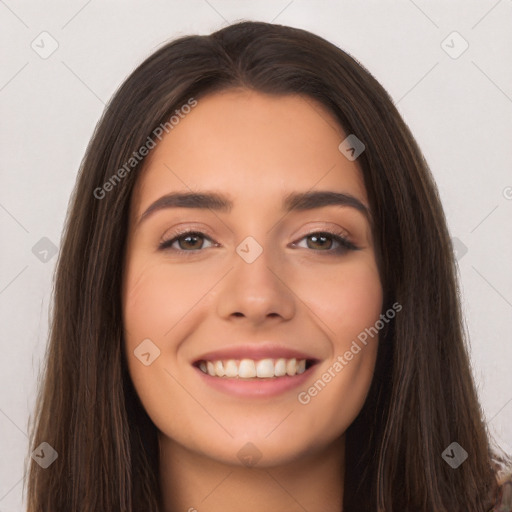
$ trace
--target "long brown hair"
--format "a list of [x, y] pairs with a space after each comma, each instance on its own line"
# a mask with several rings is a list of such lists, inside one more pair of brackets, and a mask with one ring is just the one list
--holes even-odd
[[[46, 441], [59, 455], [46, 470], [29, 457], [28, 512], [158, 511], [160, 506], [157, 431], [141, 404], [131, 382], [123, 354], [122, 279], [130, 197], [144, 160], [126, 168], [126, 164], [159, 125], [164, 125], [177, 108], [219, 90], [240, 87], [274, 95], [299, 94], [317, 101], [329, 109], [347, 134], [355, 134], [366, 146], [357, 161], [361, 168], [374, 221], [374, 236], [384, 294], [383, 312], [398, 300], [403, 309], [381, 334], [373, 382], [364, 407], [346, 433], [344, 511], [487, 511], [492, 507], [498, 492], [497, 475], [499, 456], [494, 453], [479, 404], [468, 359], [455, 260], [445, 218], [434, 180], [422, 153], [386, 91], [359, 62], [326, 40], [301, 29], [258, 22], [236, 23], [207, 36], [186, 36], [170, 42], [150, 56], [133, 72], [114, 95], [97, 126], [82, 163], [68, 213], [55, 278], [53, 314], [45, 367], [30, 435], [31, 451]], [[441, 455], [455, 441], [470, 455], [454, 470]]]

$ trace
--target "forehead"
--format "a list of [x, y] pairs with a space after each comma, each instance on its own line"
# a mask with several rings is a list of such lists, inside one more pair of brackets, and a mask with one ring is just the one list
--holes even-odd
[[316, 188], [347, 192], [367, 203], [362, 175], [356, 161], [350, 161], [340, 153], [338, 146], [347, 136], [333, 115], [322, 105], [311, 98], [300, 95], [269, 95], [249, 90], [230, 90], [206, 96], [167, 133], [146, 158], [144, 169], [138, 180], [134, 201], [138, 212], [161, 195], [176, 190], [217, 190], [227, 192], [236, 203], [258, 207], [280, 201], [283, 195], [293, 190], [307, 191]]

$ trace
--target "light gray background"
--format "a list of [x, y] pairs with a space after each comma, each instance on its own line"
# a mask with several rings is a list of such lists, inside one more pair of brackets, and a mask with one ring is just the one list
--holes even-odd
[[[471, 355], [482, 405], [492, 433], [505, 450], [512, 453], [512, 273], [510, 267], [512, 260], [512, 59], [511, 0], [439, 2], [416, 1], [318, 1], [308, 0], [238, 1], [232, 0], [154, 1], [150, 2], [83, 0], [48, 2], [0, 0], [0, 41], [2, 52], [0, 75], [0, 117], [1, 151], [0, 226], [2, 237], [0, 281], [1, 341], [0, 372], [0, 512], [22, 511], [23, 461], [28, 449], [26, 434], [28, 417], [34, 405], [36, 378], [45, 349], [55, 256], [43, 263], [31, 249], [44, 236], [58, 246], [67, 206], [81, 158], [106, 102], [138, 63], [169, 39], [189, 33], [207, 34], [238, 19], [269, 21], [309, 29], [333, 42], [358, 59], [389, 92], [420, 145], [437, 181], [453, 238], [458, 237], [459, 261], [467, 325], [471, 336]], [[58, 49], [44, 60], [30, 45], [49, 50], [51, 41], [40, 33], [46, 30], [58, 43]], [[451, 33], [456, 30], [469, 44], [468, 49], [457, 58], [450, 57], [463, 47]]]

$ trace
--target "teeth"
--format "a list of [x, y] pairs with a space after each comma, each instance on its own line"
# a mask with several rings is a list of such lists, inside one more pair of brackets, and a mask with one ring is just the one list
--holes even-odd
[[287, 360], [286, 367], [286, 371], [287, 375], [292, 376], [296, 374], [296, 369], [297, 371], [296, 364], [296, 360], [294, 357], [293, 359]]
[[238, 368], [236, 362], [233, 360], [229, 360], [226, 362], [225, 369], [225, 373], [227, 377], [237, 377], [238, 375]]
[[257, 377], [262, 378], [267, 378], [274, 377], [274, 363], [272, 359], [264, 359], [259, 361], [256, 365], [256, 373]]
[[295, 358], [289, 359], [282, 358], [276, 359], [268, 358], [256, 361], [251, 359], [233, 360], [200, 361], [199, 368], [210, 376], [246, 379], [256, 378], [268, 378], [288, 376], [292, 376], [304, 373], [306, 366], [306, 359], [296, 360]]
[[251, 378], [256, 377], [256, 369], [254, 361], [248, 359], [244, 359], [240, 361], [238, 372], [238, 376], [242, 378]]
[[222, 361], [217, 361], [214, 363], [214, 367], [215, 373], [216, 375], [221, 377], [225, 375], [225, 371], [224, 370]]
[[280, 377], [286, 375], [286, 359], [282, 358], [279, 358], [275, 363], [274, 373], [276, 377]]

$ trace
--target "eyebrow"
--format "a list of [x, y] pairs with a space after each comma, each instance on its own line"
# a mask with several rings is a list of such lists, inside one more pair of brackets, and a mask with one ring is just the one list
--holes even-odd
[[[214, 192], [174, 192], [160, 197], [147, 208], [137, 221], [137, 225], [156, 211], [172, 208], [209, 209], [215, 211], [229, 213], [233, 207], [233, 202], [225, 195]], [[371, 217], [368, 207], [351, 194], [331, 191], [310, 191], [306, 192], [292, 192], [283, 199], [283, 210], [287, 213], [294, 211], [304, 211], [329, 206], [344, 206], [351, 207], [360, 212], [370, 221]]]

